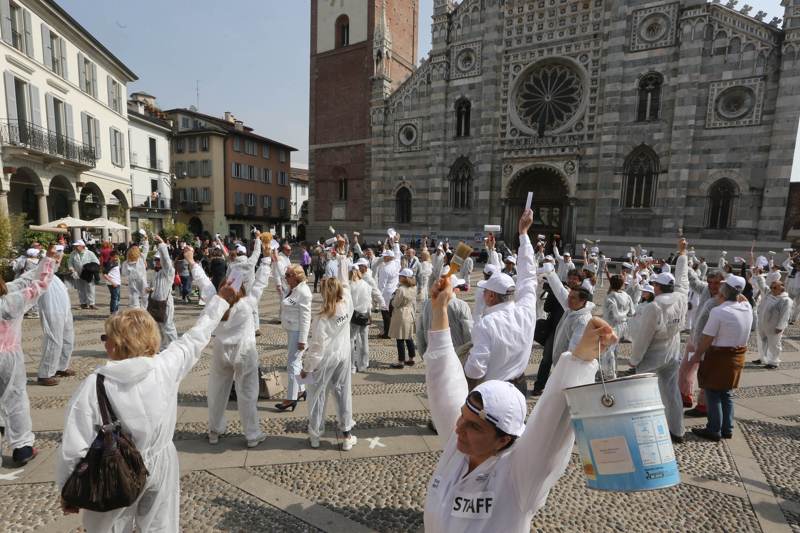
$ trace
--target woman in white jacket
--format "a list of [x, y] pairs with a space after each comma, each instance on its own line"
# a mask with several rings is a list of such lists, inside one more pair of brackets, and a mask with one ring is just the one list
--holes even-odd
[[[780, 362], [780, 356], [782, 349], [782, 335], [788, 325], [793, 309], [793, 301], [785, 291], [783, 284], [780, 280], [780, 273], [761, 274], [757, 268], [757, 274], [753, 276], [752, 281], [762, 294], [757, 309], [758, 321], [757, 332], [758, 350], [760, 358], [753, 363], [762, 364], [768, 369], [777, 369]], [[769, 280], [769, 289], [767, 284]]]
[[371, 309], [375, 306], [380, 308], [384, 306], [384, 301], [376, 286], [371, 285], [363, 279], [358, 265], [352, 265], [350, 275], [350, 291], [353, 304], [353, 318], [358, 313], [367, 317], [367, 324], [360, 325], [352, 320], [350, 325], [351, 339], [351, 373], [364, 372], [369, 366], [369, 347], [368, 334]]
[[323, 301], [319, 314], [313, 320], [311, 342], [308, 349], [303, 356], [301, 378], [306, 379], [309, 375], [313, 375], [313, 382], [308, 385], [309, 417], [308, 429], [311, 448], [318, 448], [320, 436], [324, 431], [325, 417], [325, 403], [328, 390], [333, 389], [336, 402], [339, 428], [343, 433], [342, 450], [348, 451], [356, 444], [357, 438], [350, 432], [354, 424], [352, 417], [351, 366], [350, 359], [350, 321], [354, 310], [345, 266], [344, 239], [337, 237], [338, 247], [342, 253], [336, 254], [339, 265], [336, 278], [327, 278], [322, 281], [321, 290]]
[[134, 308], [139, 307], [143, 309], [147, 309], [147, 287], [148, 289], [146, 266], [146, 258], [149, 251], [149, 241], [144, 236], [141, 246], [134, 245], [129, 248], [126, 257], [126, 261], [123, 262], [120, 269], [122, 276], [128, 277], [129, 295], [129, 307]]
[[[223, 283], [217, 296], [208, 301], [203, 313], [193, 327], [159, 353], [161, 341], [158, 325], [146, 311], [139, 309], [128, 309], [108, 318], [105, 323], [105, 333], [102, 337], [110, 361], [85, 379], [74, 394], [67, 408], [61, 445], [57, 453], [56, 480], [60, 489], [94, 441], [101, 418], [96, 391], [97, 374], [103, 375], [108, 398], [125, 432], [130, 434], [149, 472], [145, 486], [138, 500], [130, 506], [106, 512], [83, 511], [83, 524], [88, 532], [132, 531], [135, 525], [139, 531], [179, 531], [179, 511], [180, 495], [178, 455], [173, 440], [177, 411], [177, 393], [181, 382], [198, 360], [212, 333], [235, 297], [235, 292]], [[64, 513], [77, 513], [78, 509], [65, 507], [62, 501]]]
[[430, 252], [425, 248], [420, 254], [420, 261], [418, 273], [418, 295], [423, 301], [428, 299], [429, 295], [429, 284], [433, 271], [433, 266], [431, 259]]
[[[237, 406], [248, 448], [254, 448], [267, 437], [261, 430], [257, 407], [259, 388], [258, 364], [259, 360], [255, 334], [256, 326], [254, 309], [258, 304], [263, 291], [267, 287], [270, 275], [269, 258], [265, 258], [254, 276], [249, 262], [232, 266], [229, 282], [238, 277], [241, 283], [235, 302], [223, 318], [216, 330], [213, 356], [209, 375], [208, 394], [209, 420], [208, 438], [211, 445], [219, 443], [219, 435], [226, 432], [227, 427], [225, 413], [234, 379], [236, 386]], [[191, 276], [199, 288], [203, 299], [211, 299], [215, 292], [213, 284], [199, 265], [194, 261], [192, 248], [187, 247], [183, 255], [191, 267]]]
[[495, 380], [486, 381], [469, 392], [467, 382], [452, 343], [448, 327], [447, 305], [453, 291], [445, 278], [433, 292], [433, 316], [426, 361], [426, 380], [431, 414], [442, 445], [443, 451], [427, 489], [424, 516], [425, 532], [528, 532], [534, 514], [545, 504], [548, 493], [563, 473], [570, 459], [574, 436], [563, 389], [593, 382], [598, 366], [594, 361], [598, 353], [616, 340], [612, 328], [599, 318], [593, 318], [573, 351], [562, 354], [539, 401], [525, 424], [525, 398], [511, 383]]
[[278, 410], [283, 411], [290, 409], [294, 411], [298, 400], [306, 398], [305, 386], [298, 383], [297, 376], [302, 369], [301, 356], [306, 347], [311, 323], [311, 309], [312, 293], [306, 282], [306, 276], [300, 264], [289, 264], [282, 276], [280, 272], [281, 264], [277, 252], [272, 250], [272, 262], [273, 274], [279, 285], [279, 289], [282, 297], [280, 310], [281, 324], [287, 334], [287, 398], [281, 403], [274, 405]]
[[[603, 317], [612, 327], [620, 340], [628, 337], [628, 319], [634, 315], [635, 307], [629, 295], [623, 289], [624, 284], [622, 276], [617, 275], [609, 277], [609, 291], [606, 297], [603, 308]], [[618, 351], [618, 343], [602, 355], [600, 363], [605, 379], [616, 379], [616, 358]]]

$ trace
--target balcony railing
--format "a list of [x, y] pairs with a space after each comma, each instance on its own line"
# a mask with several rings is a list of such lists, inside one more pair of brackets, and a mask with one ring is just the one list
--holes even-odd
[[202, 210], [202, 203], [195, 201], [179, 201], [179, 207], [182, 212], [189, 213], [194, 213], [198, 212]]
[[5, 144], [25, 147], [31, 150], [68, 160], [90, 168], [95, 167], [96, 163], [95, 151], [93, 147], [78, 142], [62, 134], [57, 133], [25, 121], [17, 120], [1, 120], [0, 125], [0, 136]]
[[172, 210], [172, 201], [168, 198], [163, 198], [151, 195], [133, 195], [133, 207], [136, 208], [157, 209], [162, 210]]

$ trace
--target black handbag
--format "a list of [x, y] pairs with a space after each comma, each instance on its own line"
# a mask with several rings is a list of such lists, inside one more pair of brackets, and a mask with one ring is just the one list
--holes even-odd
[[156, 300], [151, 297], [148, 299], [147, 310], [148, 312], [157, 323], [166, 323], [167, 307], [167, 300]]
[[534, 341], [543, 346], [545, 343], [551, 332], [551, 325], [549, 319], [545, 318], [541, 318], [536, 321], [534, 333]]
[[79, 278], [86, 282], [90, 283], [94, 280], [94, 276], [100, 272], [100, 264], [93, 262], [83, 265]]
[[123, 432], [120, 424], [106, 395], [103, 375], [97, 374], [97, 395], [101, 414], [102, 424], [85, 457], [78, 463], [62, 489], [61, 495], [67, 507], [87, 509], [98, 512], [104, 512], [130, 506], [138, 499], [144, 487], [149, 473], [140, 454], [130, 436]]
[[363, 313], [356, 311], [354, 311], [351, 318], [351, 323], [358, 326], [365, 326], [369, 325], [370, 321], [370, 317], [369, 313]]

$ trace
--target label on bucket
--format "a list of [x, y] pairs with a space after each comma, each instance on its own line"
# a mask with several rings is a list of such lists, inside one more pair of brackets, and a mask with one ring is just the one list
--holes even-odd
[[635, 471], [633, 461], [624, 435], [610, 438], [594, 439], [590, 442], [591, 449], [597, 468], [597, 473], [603, 475], [628, 473]]

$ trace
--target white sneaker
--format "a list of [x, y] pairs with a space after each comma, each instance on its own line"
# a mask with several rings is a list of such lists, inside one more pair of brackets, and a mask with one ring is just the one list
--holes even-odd
[[265, 434], [261, 434], [260, 436], [253, 440], [248, 440], [247, 442], [247, 446], [248, 448], [252, 448], [256, 447], [266, 439], [267, 435]]
[[357, 438], [356, 436], [351, 434], [351, 435], [342, 442], [342, 450], [345, 451], [350, 451], [357, 442]]
[[219, 443], [219, 434], [215, 432], [211, 431], [209, 431], [208, 436], [208, 440], [210, 445], [215, 445]]
[[320, 442], [319, 437], [310, 436], [309, 439], [311, 448], [315, 448], [315, 449], [320, 447]]

